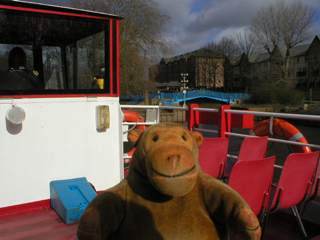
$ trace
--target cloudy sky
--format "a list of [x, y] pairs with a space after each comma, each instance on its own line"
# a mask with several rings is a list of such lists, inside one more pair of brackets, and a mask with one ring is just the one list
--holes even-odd
[[[263, 7], [275, 1], [276, 0], [153, 0], [159, 3], [160, 8], [171, 17], [171, 22], [167, 25], [163, 36], [169, 40], [174, 41], [177, 45], [173, 54], [176, 55], [192, 51], [198, 49], [213, 40], [218, 40], [225, 36], [234, 36], [249, 27], [251, 18]], [[303, 0], [302, 2], [312, 7], [318, 11], [317, 24], [314, 31], [316, 35], [320, 35], [320, 0]], [[29, 0], [29, 1], [60, 5], [66, 5], [69, 0]]]

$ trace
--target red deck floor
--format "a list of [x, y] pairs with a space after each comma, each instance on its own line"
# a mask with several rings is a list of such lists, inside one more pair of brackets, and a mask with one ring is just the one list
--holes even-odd
[[[77, 224], [72, 224], [68, 225], [63, 222], [53, 209], [44, 207], [46, 208], [34, 210], [28, 212], [8, 215], [0, 217], [0, 240], [14, 240], [18, 239], [27, 240], [27, 239], [34, 240], [45, 240], [49, 239], [60, 240], [71, 240], [76, 236]], [[294, 219], [286, 214], [277, 213], [270, 216], [264, 240], [300, 240], [301, 238], [298, 229], [294, 229]], [[320, 229], [319, 225], [306, 222], [305, 225], [306, 230], [310, 239], [315, 236], [320, 234]], [[233, 236], [230, 240], [237, 240], [240, 238]]]
[[76, 236], [77, 224], [72, 224], [68, 225], [64, 223], [56, 213], [55, 211], [49, 208], [38, 210], [22, 214], [15, 214], [3, 217], [0, 218], [0, 240], [14, 240], [18, 239], [43, 240], [51, 239], [58, 240], [70, 240]]

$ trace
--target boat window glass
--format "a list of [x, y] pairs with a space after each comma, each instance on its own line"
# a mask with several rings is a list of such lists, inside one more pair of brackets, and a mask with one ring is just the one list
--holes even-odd
[[[110, 56], [110, 49], [114, 49], [116, 45], [114, 38], [110, 38], [110, 24], [111, 20], [105, 19], [51, 14], [35, 12], [20, 11], [0, 9], [0, 95], [31, 94], [87, 94], [93, 93], [110, 94], [110, 85], [117, 90], [117, 80], [118, 78], [116, 69], [109, 69], [106, 65], [115, 67], [117, 64], [110, 64], [117, 59]], [[26, 56], [26, 61], [25, 66], [19, 66], [15, 67], [9, 66], [9, 57], [11, 50], [17, 47], [21, 48], [24, 52]], [[36, 80], [41, 84], [33, 84]], [[108, 46], [112, 43], [112, 47]]]

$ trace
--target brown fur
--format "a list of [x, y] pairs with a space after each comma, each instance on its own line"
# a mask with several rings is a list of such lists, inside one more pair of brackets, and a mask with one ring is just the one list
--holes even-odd
[[98, 195], [89, 205], [81, 217], [78, 229], [78, 239], [124, 239], [155, 240], [228, 239], [229, 230], [238, 231], [244, 239], [259, 239], [261, 232], [258, 220], [240, 195], [225, 184], [203, 173], [198, 162], [198, 148], [202, 145], [203, 138], [201, 134], [196, 132], [191, 132], [181, 125], [173, 123], [161, 123], [150, 127], [144, 132], [137, 130], [131, 131], [128, 136], [129, 141], [138, 147], [134, 153], [128, 176], [117, 185]]

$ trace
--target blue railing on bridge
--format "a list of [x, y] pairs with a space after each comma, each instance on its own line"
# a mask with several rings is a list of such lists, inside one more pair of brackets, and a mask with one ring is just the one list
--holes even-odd
[[[162, 104], [171, 106], [175, 103], [183, 102], [184, 100], [188, 101], [193, 99], [202, 98], [208, 98], [227, 103], [234, 103], [239, 99], [247, 99], [251, 96], [249, 94], [241, 93], [230, 93], [216, 92], [208, 90], [196, 90], [192, 91], [187, 91], [184, 99], [184, 94], [183, 92], [175, 93], [162, 93], [164, 92], [156, 93], [152, 93], [148, 95], [149, 99], [159, 99], [159, 103], [163, 103]], [[127, 104], [137, 104], [143, 101], [144, 99], [144, 95], [140, 94], [142, 95], [135, 95], [134, 98], [131, 95], [131, 99], [135, 99]], [[121, 100], [125, 100], [125, 96], [121, 96], [120, 98]], [[128, 95], [127, 98], [129, 98]]]

